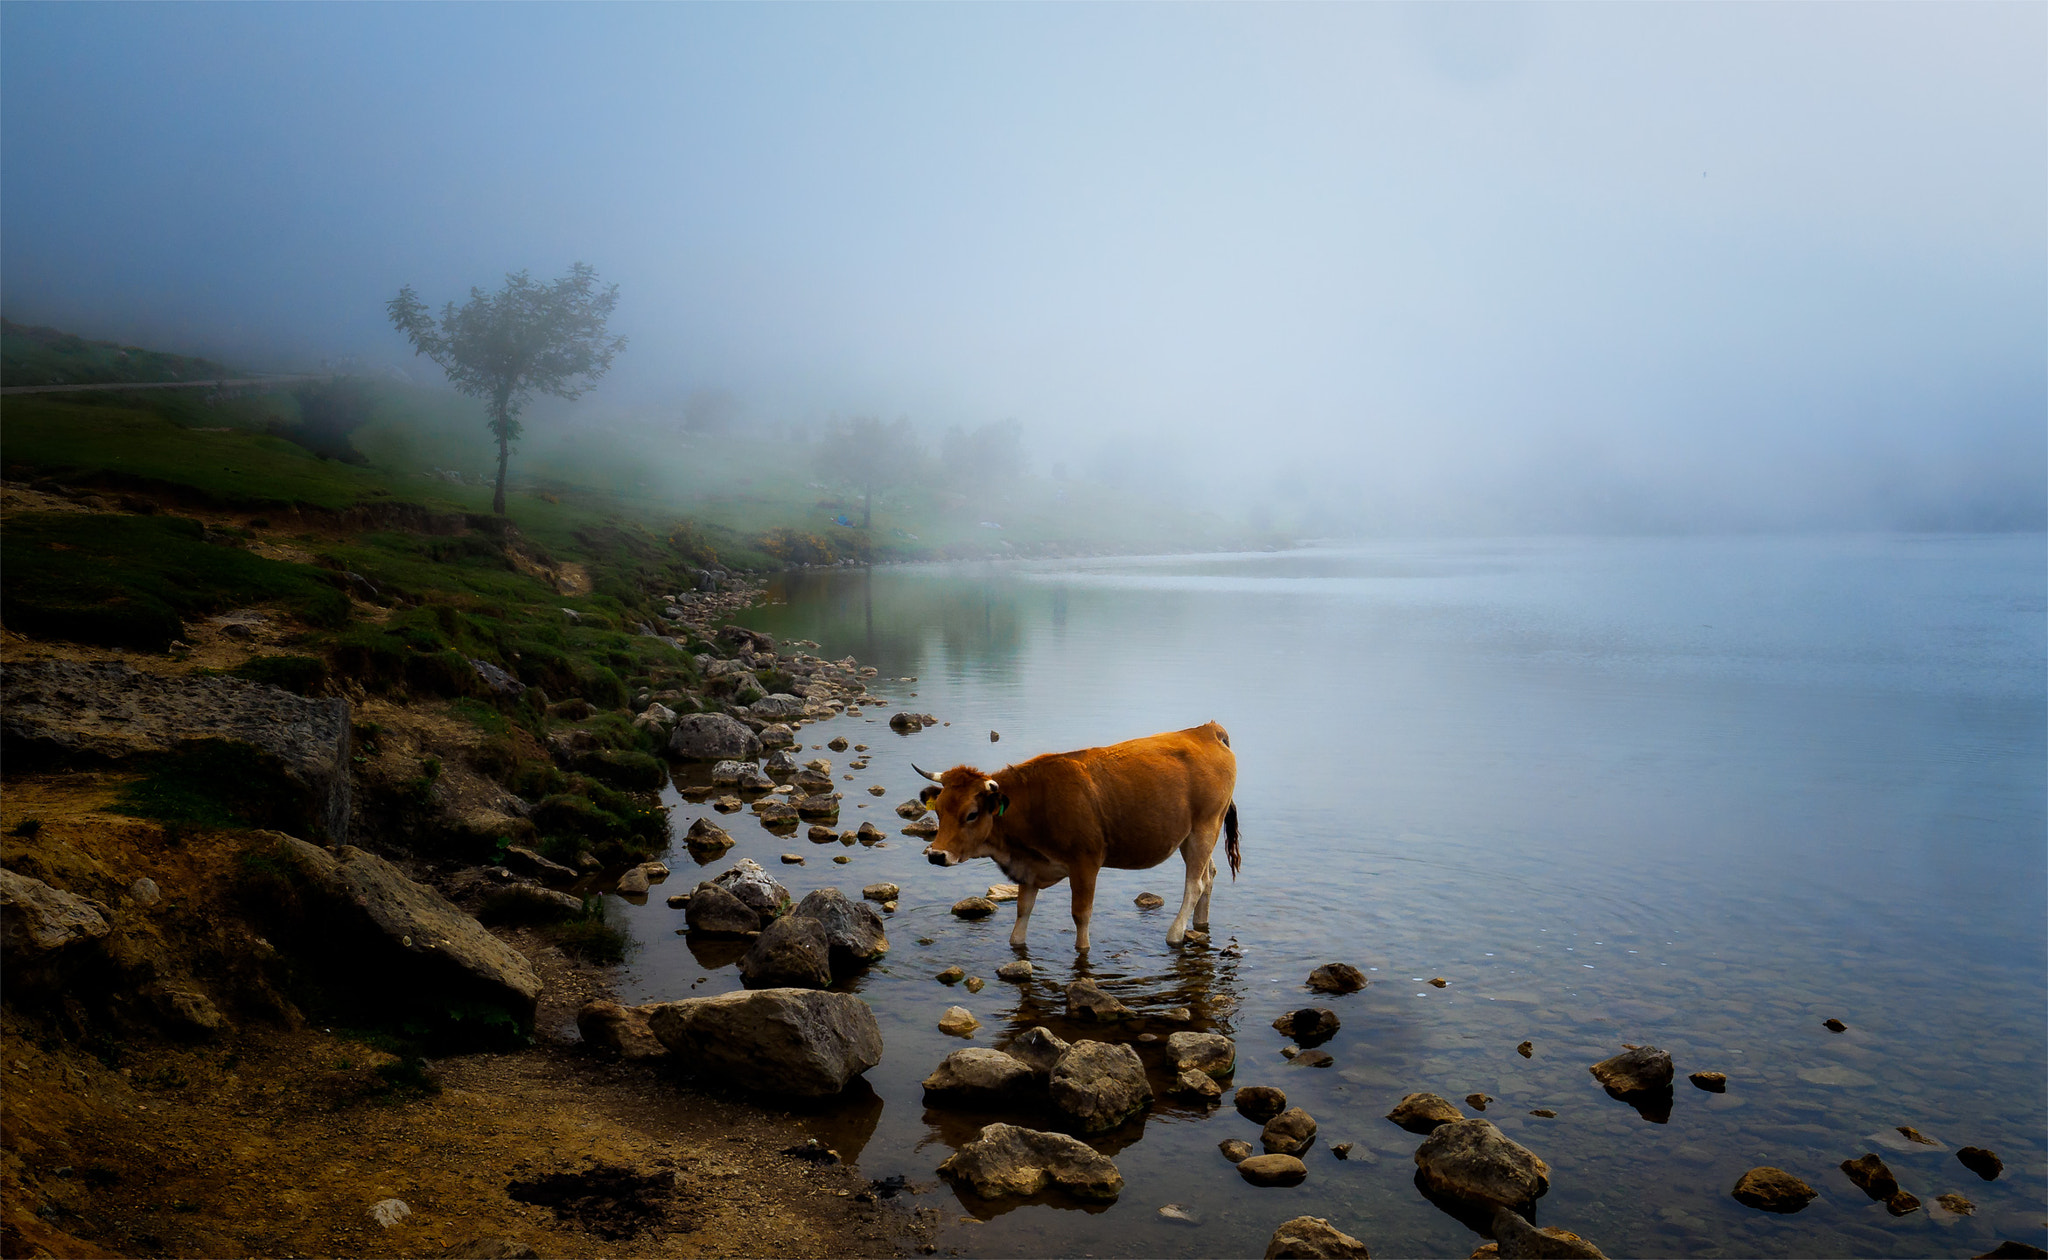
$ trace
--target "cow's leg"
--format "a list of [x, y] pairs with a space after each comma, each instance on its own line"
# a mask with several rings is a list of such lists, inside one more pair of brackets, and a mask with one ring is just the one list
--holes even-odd
[[1089, 929], [1097, 872], [1077, 868], [1071, 873], [1072, 893], [1072, 910], [1076, 931], [1076, 952], [1086, 952], [1089, 948]]
[[1183, 843], [1182, 850], [1186, 867], [1183, 901], [1169, 929], [1167, 940], [1170, 946], [1181, 946], [1191, 916], [1205, 896], [1208, 885], [1203, 873], [1208, 864], [1207, 852], [1197, 853], [1191, 841]]
[[1020, 881], [1018, 887], [1018, 894], [1016, 904], [1016, 921], [1010, 937], [1010, 943], [1013, 947], [1020, 948], [1025, 947], [1028, 922], [1039, 890], [1035, 885]]

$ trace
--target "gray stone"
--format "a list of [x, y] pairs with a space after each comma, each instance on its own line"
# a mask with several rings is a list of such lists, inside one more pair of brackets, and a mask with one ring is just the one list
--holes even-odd
[[493, 889], [485, 896], [483, 913], [486, 920], [557, 921], [575, 917], [583, 913], [584, 903], [580, 898], [531, 883], [515, 880]]
[[888, 723], [891, 729], [899, 733], [914, 733], [923, 729], [924, 725], [921, 715], [904, 711], [900, 711], [891, 715]]
[[751, 764], [734, 759], [725, 759], [715, 763], [711, 771], [710, 780], [714, 786], [735, 786], [739, 785], [746, 770]]
[[416, 882], [384, 860], [350, 845], [331, 852], [274, 831], [262, 842], [296, 869], [327, 923], [313, 926], [328, 943], [328, 959], [388, 987], [408, 1001], [444, 1005], [469, 999], [500, 1007], [526, 1028], [532, 1025], [542, 984], [525, 958], [436, 891]]
[[1018, 959], [1004, 964], [997, 969], [997, 978], [1014, 982], [1022, 982], [1030, 980], [1034, 973], [1034, 966], [1029, 960]]
[[769, 792], [775, 787], [773, 780], [757, 763], [743, 763], [737, 785], [740, 790], [748, 792]]
[[960, 1006], [950, 1006], [943, 1012], [937, 1024], [938, 1030], [949, 1035], [966, 1037], [971, 1035], [980, 1025], [980, 1021], [965, 1008]]
[[137, 904], [145, 908], [154, 907], [162, 900], [160, 891], [154, 880], [147, 877], [140, 877], [132, 882], [128, 890], [129, 897]]
[[508, 846], [504, 852], [503, 861], [507, 868], [539, 879], [550, 886], [561, 887], [574, 883], [578, 875], [573, 869], [553, 861], [530, 849], [519, 846]]
[[1029, 1129], [1006, 1124], [991, 1124], [941, 1164], [938, 1171], [950, 1179], [964, 1183], [974, 1194], [987, 1199], [1033, 1195], [1053, 1186], [1079, 1198], [1097, 1201], [1114, 1200], [1121, 1192], [1124, 1180], [1113, 1162], [1072, 1136]]
[[121, 763], [133, 757], [165, 753], [190, 740], [226, 740], [249, 745], [267, 756], [286, 781], [299, 789], [304, 822], [335, 844], [348, 839], [352, 806], [350, 792], [350, 705], [342, 698], [309, 699], [271, 686], [228, 677], [193, 677], [145, 673], [116, 662], [84, 663], [56, 660], [11, 661], [0, 676], [0, 738], [12, 763], [53, 758], [64, 763]]
[[764, 1094], [818, 1097], [839, 1093], [851, 1078], [879, 1063], [884, 1047], [872, 1010], [856, 995], [787, 988], [743, 991], [661, 1004], [650, 1012], [649, 1026], [680, 1064], [697, 1073]]
[[1212, 1033], [1177, 1032], [1167, 1037], [1167, 1047], [1178, 1071], [1194, 1070], [1218, 1078], [1230, 1075], [1235, 1065], [1235, 1045], [1228, 1036]]
[[800, 817], [808, 819], [826, 819], [835, 818], [839, 811], [839, 799], [836, 794], [822, 793], [801, 798], [795, 805]]
[[1225, 1139], [1219, 1143], [1219, 1149], [1227, 1160], [1234, 1164], [1238, 1163], [1253, 1155], [1256, 1149], [1248, 1142], [1241, 1139]]
[[955, 916], [967, 919], [975, 919], [982, 918], [994, 913], [997, 907], [995, 903], [984, 897], [975, 896], [963, 899], [952, 906], [951, 911]]
[[1417, 1149], [1414, 1158], [1425, 1186], [1445, 1197], [1526, 1211], [1548, 1190], [1548, 1165], [1531, 1151], [1506, 1137], [1490, 1120], [1469, 1117], [1439, 1126]]
[[794, 827], [800, 822], [800, 816], [795, 806], [779, 799], [762, 803], [757, 808], [757, 815], [765, 828]]
[[754, 717], [775, 722], [780, 722], [804, 716], [806, 708], [805, 701], [795, 696], [784, 693], [775, 693], [754, 701], [749, 706], [749, 713]]
[[761, 749], [760, 739], [746, 725], [725, 714], [703, 713], [678, 717], [670, 736], [668, 748], [671, 755], [684, 760], [713, 761], [724, 759], [750, 759], [758, 756]]
[[786, 723], [776, 722], [765, 726], [757, 735], [764, 749], [786, 749], [797, 743], [793, 729]]
[[1134, 898], [1134, 905], [1138, 908], [1147, 910], [1161, 908], [1165, 903], [1165, 899], [1159, 895], [1149, 892], [1142, 892]]
[[778, 918], [787, 913], [791, 905], [790, 893], [752, 858], [742, 858], [710, 882], [731, 893], [765, 920]]
[[1306, 982], [1309, 988], [1318, 992], [1341, 994], [1355, 992], [1367, 986], [1369, 980], [1357, 967], [1343, 963], [1329, 963], [1318, 967], [1311, 972]]
[[1247, 1157], [1237, 1163], [1238, 1172], [1249, 1183], [1263, 1187], [1290, 1186], [1299, 1184], [1306, 1178], [1307, 1170], [1305, 1164], [1293, 1155], [1274, 1153]]
[[732, 836], [724, 829], [707, 818], [701, 817], [694, 821], [685, 836], [686, 846], [694, 852], [722, 853], [735, 843]]
[[1065, 991], [1069, 1018], [1106, 1022], [1112, 1022], [1132, 1017], [1136, 1013], [1121, 1001], [1106, 992], [1093, 979], [1083, 978], [1071, 983]]
[[209, 1039], [226, 1029], [228, 1023], [205, 993], [189, 985], [155, 982], [144, 986], [140, 992], [149, 1003], [160, 1024], [173, 1035], [190, 1040]]
[[923, 1082], [924, 1098], [927, 1105], [937, 1102], [952, 1105], [992, 1106], [1019, 1102], [1034, 1092], [1036, 1082], [1028, 1065], [1002, 1051], [982, 1048], [968, 1048], [951, 1052]]
[[763, 763], [765, 770], [773, 776], [785, 778], [797, 772], [798, 765], [792, 753], [785, 747], [780, 747], [769, 753]]
[[1313, 1117], [1300, 1106], [1287, 1109], [1267, 1122], [1261, 1132], [1261, 1145], [1267, 1153], [1298, 1155], [1313, 1147], [1318, 1127]]
[[805, 988], [822, 990], [832, 982], [831, 956], [824, 929], [815, 920], [791, 914], [769, 923], [737, 964], [743, 985], [749, 989]]
[[822, 888], [807, 894], [791, 913], [816, 922], [822, 930], [830, 952], [831, 965], [835, 975], [846, 976], [887, 953], [889, 945], [881, 918], [870, 905], [848, 899], [836, 888]]
[[744, 936], [761, 929], [762, 920], [759, 913], [724, 888], [708, 885], [698, 889], [689, 899], [686, 912], [689, 931], [709, 936]]
[[1464, 1113], [1447, 1100], [1433, 1093], [1422, 1092], [1406, 1095], [1386, 1117], [1409, 1132], [1429, 1133], [1445, 1124], [1465, 1119]]
[[1055, 1108], [1087, 1133], [1112, 1129], [1148, 1105], [1154, 1095], [1136, 1051], [1129, 1045], [1084, 1040], [1073, 1043], [1054, 1065], [1048, 1082], [1050, 1098]]
[[39, 973], [62, 956], [83, 956], [83, 948], [108, 936], [110, 924], [98, 905], [38, 879], [0, 868], [0, 940], [4, 940], [6, 960], [10, 981], [18, 979], [24, 970], [37, 973], [36, 979], [47, 978]]
[[1222, 1090], [1216, 1079], [1203, 1072], [1191, 1069], [1180, 1071], [1171, 1089], [1175, 1096], [1200, 1102], [1212, 1101], [1220, 1098]]
[[923, 817], [929, 810], [925, 803], [918, 799], [913, 798], [900, 803], [895, 808], [895, 812], [905, 820], [913, 820]]
[[866, 885], [862, 891], [862, 899], [878, 902], [895, 901], [901, 894], [900, 887], [893, 883], [879, 882]]
[[1285, 1222], [1273, 1234], [1264, 1255], [1266, 1260], [1370, 1260], [1370, 1253], [1365, 1243], [1335, 1228], [1328, 1220], [1304, 1215]]
[[642, 866], [635, 866], [622, 873], [615, 885], [615, 892], [627, 896], [641, 896], [646, 894], [652, 885], [647, 871]]
[[1650, 1093], [1671, 1088], [1674, 1072], [1669, 1054], [1653, 1046], [1631, 1047], [1610, 1058], [1591, 1066], [1590, 1071], [1601, 1084], [1617, 1094], [1626, 1095]]

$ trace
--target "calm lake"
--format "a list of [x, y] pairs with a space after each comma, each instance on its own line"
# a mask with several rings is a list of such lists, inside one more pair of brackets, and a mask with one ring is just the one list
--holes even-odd
[[[872, 1178], [907, 1177], [911, 1202], [942, 1213], [941, 1248], [977, 1255], [1258, 1255], [1280, 1221], [1321, 1215], [1384, 1255], [1466, 1256], [1484, 1240], [1417, 1191], [1411, 1155], [1421, 1140], [1383, 1118], [1407, 1092], [1492, 1096], [1484, 1114], [1552, 1168], [1536, 1222], [1576, 1230], [1613, 1256], [1963, 1256], [2008, 1239], [2048, 1243], [2048, 538], [2023, 535], [1396, 542], [1254, 554], [910, 567], [786, 575], [748, 624], [880, 668], [874, 691], [950, 724], [899, 737], [881, 708], [800, 729], [804, 757], [831, 756], [844, 793], [842, 830], [871, 818], [892, 833], [888, 848], [844, 847], [766, 833], [749, 813], [718, 817], [740, 843], [703, 875], [753, 856], [791, 888], [902, 884], [887, 957], [851, 986], [876, 1008], [887, 1050], [864, 1092], [805, 1121]], [[1087, 961], [1077, 967], [1064, 885], [1042, 896], [1031, 927], [1032, 981], [1001, 982], [1013, 909], [971, 924], [947, 908], [1003, 878], [990, 862], [936, 869], [892, 810], [922, 785], [909, 765], [984, 767], [1215, 720], [1227, 726], [1238, 758], [1244, 873], [1218, 882], [1209, 948], [1168, 949], [1180, 865], [1102, 875]], [[988, 1121], [1031, 1117], [926, 1110], [918, 1084], [948, 1052], [1044, 1023], [1066, 1038], [1129, 1039], [1178, 1029], [1156, 1021], [1109, 1033], [1063, 1020], [1063, 987], [1085, 973], [1141, 1011], [1184, 1005], [1238, 1042], [1235, 1085], [1277, 1085], [1321, 1125], [1302, 1186], [1252, 1189], [1216, 1147], [1259, 1131], [1234, 1110], [1168, 1102], [1096, 1141], [1128, 1180], [1116, 1204], [964, 1201], [933, 1169]], [[735, 951], [695, 954], [662, 896], [703, 876], [679, 843], [671, 880], [642, 906], [618, 905], [639, 941], [621, 999], [640, 1003], [736, 988]], [[1647, 1117], [1603, 1092], [1586, 1069], [1629, 1043], [1662, 1046], [1680, 1073], [1669, 1119]], [[1739, 1175], [1763, 1163], [1803, 1176], [1821, 1196], [1799, 1215], [1769, 1216], [1728, 1196]], [[1291, 1064], [1272, 1020], [1312, 1001], [1342, 1017], [1327, 1068]], [[1860, 1192], [1836, 1165], [1876, 1150], [1925, 1207], [1898, 1219]], [[1367, 968], [1372, 985], [1352, 996], [1311, 996], [1303, 978], [1329, 960]], [[1963, 1144], [1995, 1149], [2006, 1172], [1985, 1183], [1953, 1158]], [[846, 781], [848, 753], [811, 752], [838, 734], [872, 746], [870, 767]], [[983, 1021], [968, 1042], [934, 1028], [953, 1003]], [[953, 964], [990, 981], [978, 995], [932, 978]], [[708, 810], [668, 791], [676, 836]], [[1684, 1081], [1703, 1068], [1729, 1075], [1719, 1096]], [[1949, 1192], [1975, 1202], [1967, 1217], [1935, 1206]], [[1138, 1046], [1149, 1067], [1163, 1065], [1164, 1042]], [[1169, 898], [1157, 911], [1132, 906], [1144, 890]]]

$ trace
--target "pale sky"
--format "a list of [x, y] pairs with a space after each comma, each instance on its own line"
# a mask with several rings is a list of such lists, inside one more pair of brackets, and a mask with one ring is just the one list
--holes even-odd
[[383, 302], [408, 282], [433, 306], [521, 267], [547, 278], [584, 259], [622, 290], [614, 325], [632, 344], [582, 414], [669, 418], [690, 389], [729, 389], [757, 420], [906, 415], [930, 429], [1017, 417], [1037, 458], [1225, 496], [1314, 504], [1361, 529], [2048, 525], [2048, 7], [2039, 4], [237, 5], [8, 4], [0, 8], [0, 288], [8, 318], [277, 368], [353, 353], [433, 377], [383, 319]]

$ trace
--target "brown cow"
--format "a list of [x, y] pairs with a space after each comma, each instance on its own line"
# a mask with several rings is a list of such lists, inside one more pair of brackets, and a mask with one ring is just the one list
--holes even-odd
[[1012, 946], [1023, 946], [1037, 891], [1071, 878], [1077, 951], [1086, 951], [1096, 881], [1101, 868], [1144, 869], [1159, 865], [1178, 849], [1187, 865], [1183, 902], [1167, 934], [1170, 945], [1182, 944], [1192, 913], [1194, 928], [1206, 932], [1216, 868], [1211, 860], [1220, 832], [1227, 829], [1227, 853], [1234, 879], [1241, 864], [1234, 800], [1235, 761], [1226, 731], [1215, 722], [1099, 748], [1039, 756], [989, 775], [963, 764], [938, 775], [917, 771], [938, 786], [925, 788], [920, 797], [937, 812], [940, 831], [925, 851], [932, 863], [949, 866], [983, 856], [990, 857], [1019, 888]]

